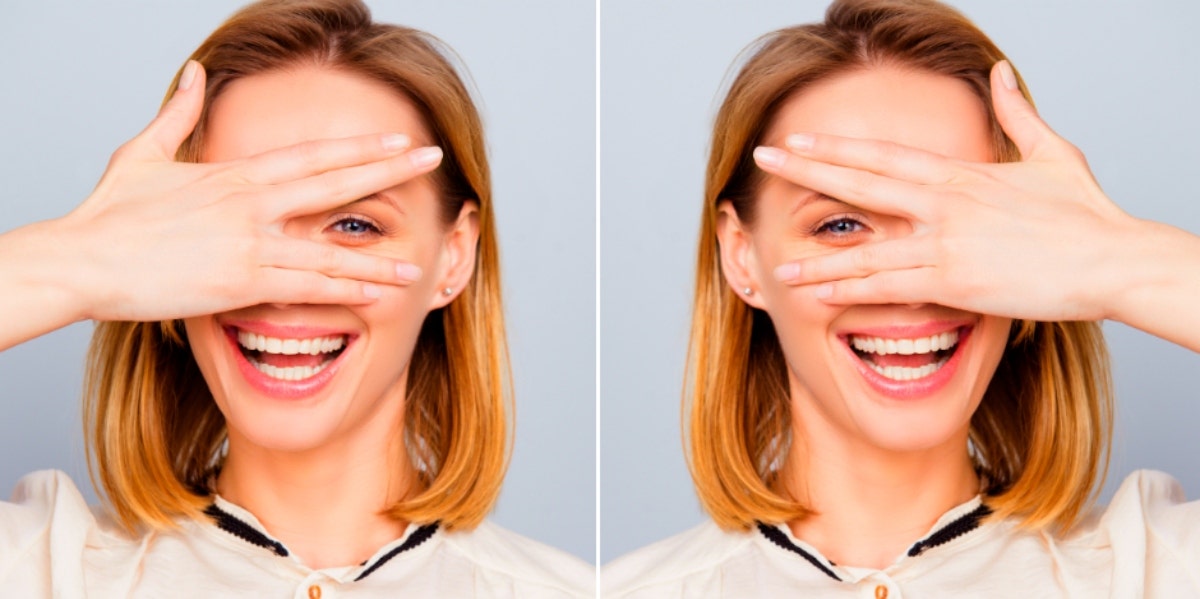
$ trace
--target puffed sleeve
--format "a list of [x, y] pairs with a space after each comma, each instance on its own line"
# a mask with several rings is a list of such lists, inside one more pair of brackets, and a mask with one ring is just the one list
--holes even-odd
[[96, 526], [96, 520], [78, 489], [64, 472], [46, 470], [25, 475], [17, 484], [8, 503], [0, 502], [0, 588], [15, 593], [8, 596], [33, 597], [84, 597], [83, 553], [89, 534]]
[[1200, 597], [1200, 501], [1186, 502], [1181, 485], [1166, 473], [1152, 471], [1138, 471], [1128, 477], [1114, 496], [1100, 523], [1101, 527], [1107, 530], [1113, 553], [1113, 596], [1176, 597]]

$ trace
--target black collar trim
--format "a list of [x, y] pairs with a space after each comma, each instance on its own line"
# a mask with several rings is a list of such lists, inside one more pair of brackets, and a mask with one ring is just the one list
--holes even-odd
[[770, 541], [780, 547], [798, 554], [826, 575], [837, 581], [841, 582], [842, 580], [838, 575], [828, 568], [814, 556], [802, 548], [796, 545], [788, 538], [786, 534], [776, 527], [767, 525], [760, 522], [757, 525], [760, 532]]
[[289, 556], [288, 550], [279, 542], [269, 537], [245, 522], [223, 510], [215, 504], [211, 504], [203, 512], [214, 520], [217, 526], [224, 531], [251, 544], [272, 550], [276, 555], [283, 557]]
[[977, 528], [983, 518], [993, 513], [992, 509], [984, 504], [982, 504], [970, 512], [954, 520], [912, 546], [906, 554], [910, 557], [916, 557], [928, 549], [945, 544]]
[[[269, 537], [249, 524], [222, 509], [215, 504], [211, 504], [202, 512], [211, 518], [220, 529], [253, 545], [265, 548], [282, 557], [290, 556], [283, 544]], [[432, 537], [439, 527], [439, 523], [436, 522], [419, 527], [400, 545], [389, 551], [355, 578], [356, 582], [365, 578], [397, 555], [420, 545]]]
[[[982, 519], [994, 512], [986, 504], [981, 504], [972, 511], [957, 518], [913, 545], [907, 552], [907, 556], [915, 557], [932, 548], [945, 544], [978, 528]], [[827, 576], [841, 583], [842, 579], [815, 556], [797, 545], [780, 529], [760, 522], [756, 528], [773, 544], [799, 555]]]
[[356, 582], [363, 579], [393, 558], [402, 553], [417, 547], [432, 537], [439, 527], [439, 523], [435, 522], [420, 527], [416, 530], [400, 545], [394, 548], [380, 558], [355, 578]]

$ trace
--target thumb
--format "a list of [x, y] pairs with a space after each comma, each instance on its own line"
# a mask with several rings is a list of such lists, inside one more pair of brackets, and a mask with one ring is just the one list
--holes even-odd
[[991, 72], [991, 86], [994, 109], [998, 120], [1003, 130], [1016, 145], [1020, 152], [1022, 161], [1050, 155], [1058, 144], [1053, 143], [1059, 138], [1039, 116], [1033, 106], [1020, 91], [1015, 73], [1006, 59], [995, 63]]
[[189, 60], [180, 75], [175, 93], [163, 107], [155, 118], [135, 139], [135, 143], [146, 153], [156, 158], [173, 160], [179, 147], [193, 130], [201, 114], [206, 86], [205, 71], [198, 61]]

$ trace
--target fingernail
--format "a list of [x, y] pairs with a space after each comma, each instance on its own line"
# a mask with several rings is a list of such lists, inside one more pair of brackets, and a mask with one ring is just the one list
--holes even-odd
[[830, 284], [824, 284], [819, 286], [815, 289], [814, 294], [817, 299], [827, 299], [832, 297], [833, 291], [833, 286]]
[[401, 262], [396, 264], [396, 270], [397, 276], [400, 280], [411, 283], [419, 280], [422, 274], [421, 268], [413, 264]]
[[419, 168], [426, 167], [439, 162], [443, 158], [443, 153], [441, 147], [431, 146], [416, 150], [411, 154], [411, 158], [413, 165]]
[[186, 64], [184, 69], [181, 74], [177, 88], [181, 91], [189, 89], [194, 82], [196, 76], [198, 65], [195, 60], [189, 60]]
[[753, 154], [754, 158], [759, 165], [766, 169], [776, 169], [782, 166], [786, 160], [786, 154], [781, 150], [769, 147], [760, 146], [754, 149]]
[[1006, 88], [1010, 90], [1016, 90], [1018, 86], [1017, 80], [1014, 72], [1008, 60], [1000, 61], [999, 68], [1002, 81]]
[[363, 292], [364, 296], [370, 299], [377, 299], [382, 297], [382, 291], [380, 287], [374, 284], [368, 284], [363, 285]]
[[800, 273], [800, 268], [799, 264], [793, 263], [788, 263], [777, 267], [774, 271], [774, 275], [777, 281], [785, 282], [797, 278]]
[[382, 144], [385, 150], [401, 150], [407, 148], [411, 144], [411, 140], [407, 135], [399, 134], [387, 134], [382, 139]]
[[815, 141], [813, 136], [808, 134], [794, 134], [787, 137], [785, 143], [788, 147], [797, 150], [810, 150], [813, 146]]

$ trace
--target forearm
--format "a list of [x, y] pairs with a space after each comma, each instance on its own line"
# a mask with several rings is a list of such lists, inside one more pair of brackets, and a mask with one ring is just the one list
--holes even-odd
[[0, 351], [4, 350], [86, 318], [85, 302], [70, 280], [71, 241], [57, 229], [56, 221], [46, 221], [28, 225], [0, 235], [0, 310]]
[[1200, 237], [1175, 227], [1147, 221], [1139, 221], [1118, 251], [1122, 252], [1118, 269], [1122, 283], [1114, 291], [1108, 317], [1200, 353]]

